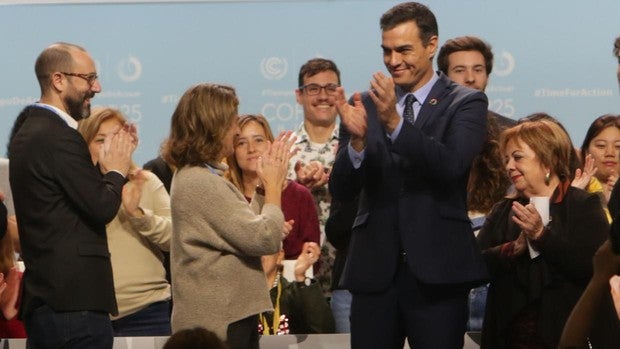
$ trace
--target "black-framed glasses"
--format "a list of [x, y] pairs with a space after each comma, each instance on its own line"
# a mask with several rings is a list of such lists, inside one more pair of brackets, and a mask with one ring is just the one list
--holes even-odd
[[92, 86], [94, 83], [98, 78], [98, 77], [97, 73], [81, 74], [83, 73], [76, 73], [60, 72], [61, 74], [69, 76], [79, 77], [85, 80], [88, 84]]
[[324, 89], [327, 95], [335, 95], [338, 87], [341, 85], [337, 84], [332, 83], [324, 85], [320, 85], [315, 83], [311, 83], [301, 86], [300, 85], [300, 89], [304, 91], [309, 95], [316, 95], [320, 94], [321, 90]]

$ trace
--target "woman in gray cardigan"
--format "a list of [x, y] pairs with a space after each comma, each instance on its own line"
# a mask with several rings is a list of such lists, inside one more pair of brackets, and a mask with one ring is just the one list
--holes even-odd
[[171, 245], [171, 262], [173, 295], [172, 332], [195, 327], [207, 328], [228, 341], [230, 348], [258, 348], [258, 336], [257, 332], [258, 314], [272, 308], [261, 264], [261, 256], [276, 253], [286, 233], [283, 228], [284, 222], [280, 201], [282, 185], [286, 175], [291, 140], [287, 141], [291, 133], [282, 133], [259, 160], [258, 170], [263, 186], [250, 205], [236, 187], [222, 176], [227, 166], [220, 161], [233, 153], [233, 142], [239, 131], [237, 120], [238, 100], [233, 87], [211, 84], [199, 84], [188, 89], [181, 98], [172, 117], [170, 135], [163, 148], [163, 155], [166, 161], [177, 168], [171, 187], [171, 203], [173, 230]]

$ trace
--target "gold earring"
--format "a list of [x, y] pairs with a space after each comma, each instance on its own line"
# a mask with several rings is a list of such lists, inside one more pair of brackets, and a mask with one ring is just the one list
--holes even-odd
[[549, 170], [546, 174], [544, 179], [545, 185], [549, 186], [550, 182], [550, 173]]

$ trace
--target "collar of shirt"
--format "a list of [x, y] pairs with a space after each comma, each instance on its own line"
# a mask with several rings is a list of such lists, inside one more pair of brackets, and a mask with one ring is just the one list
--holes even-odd
[[225, 163], [221, 162], [221, 163], [212, 164], [205, 162], [204, 165], [210, 172], [214, 174], [219, 176], [223, 176], [226, 171], [227, 171], [229, 167]]
[[[413, 105], [414, 113], [417, 117], [421, 108], [429, 94], [432, 88], [439, 78], [438, 74], [435, 71], [432, 78], [424, 85], [417, 90], [412, 93], [416, 99]], [[396, 103], [397, 112], [402, 116], [405, 106], [405, 101], [406, 97], [410, 92], [402, 90], [398, 85], [396, 89], [397, 97], [397, 105]]]
[[[298, 128], [296, 132], [297, 138], [295, 144], [305, 143], [309, 143], [310, 141], [308, 133], [306, 129], [305, 128], [305, 124], [302, 122]], [[339, 134], [339, 129], [338, 125], [335, 126], [333, 130], [329, 141], [328, 142], [333, 140], [336, 139], [337, 141]]]
[[35, 106], [47, 109], [53, 112], [58, 115], [61, 119], [65, 121], [67, 125], [74, 129], [77, 129], [79, 123], [68, 114], [64, 111], [52, 105], [38, 102], [33, 104]]

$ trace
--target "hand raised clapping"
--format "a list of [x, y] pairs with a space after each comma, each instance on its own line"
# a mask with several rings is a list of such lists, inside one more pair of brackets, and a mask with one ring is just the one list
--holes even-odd
[[258, 158], [257, 167], [257, 173], [266, 191], [270, 189], [281, 188], [287, 174], [289, 161], [291, 154], [291, 149], [297, 137], [293, 136], [291, 131], [286, 131], [280, 133], [280, 134], [274, 141], [274, 142], [268, 145], [268, 149]]
[[302, 161], [298, 161], [295, 165], [294, 169], [297, 177], [297, 182], [305, 186], [310, 190], [321, 187], [327, 183], [329, 179], [330, 170], [323, 165], [320, 161], [314, 160], [305, 165]]
[[320, 248], [318, 244], [314, 242], [305, 242], [302, 248], [302, 252], [298, 257], [295, 264], [294, 274], [297, 281], [303, 281], [305, 278], [306, 269], [307, 271], [313, 264], [317, 262], [320, 256]]
[[541, 216], [540, 215], [533, 204], [523, 205], [516, 201], [514, 201], [512, 207], [513, 214], [512, 220], [520, 227], [526, 238], [532, 241], [539, 241], [544, 237], [545, 231]]
[[132, 164], [132, 155], [137, 146], [137, 135], [135, 125], [127, 124], [117, 132], [107, 137], [104, 142], [104, 146], [100, 148], [98, 161], [103, 174], [113, 170], [120, 172], [123, 176], [127, 176]]

